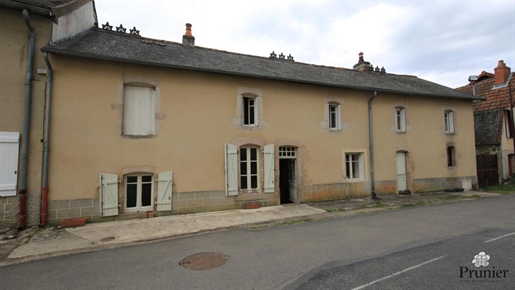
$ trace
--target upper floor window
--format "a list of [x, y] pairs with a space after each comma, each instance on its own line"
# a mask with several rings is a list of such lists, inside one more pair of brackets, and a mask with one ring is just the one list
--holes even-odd
[[504, 111], [505, 120], [506, 136], [508, 138], [512, 138], [514, 134], [514, 122], [511, 109], [508, 109]]
[[448, 133], [454, 133], [454, 113], [452, 110], [448, 110], [444, 112], [444, 118], [445, 132]]
[[123, 135], [136, 136], [150, 136], [155, 135], [155, 90], [153, 87], [133, 86], [125, 85], [123, 92], [123, 126], [122, 131]]
[[396, 131], [399, 132], [405, 132], [406, 130], [406, 109], [403, 107], [396, 107], [395, 110], [395, 121]]
[[258, 124], [257, 119], [258, 121], [258, 109], [257, 98], [252, 96], [244, 96], [242, 97], [243, 109], [243, 116], [242, 120], [244, 126], [257, 126]]
[[329, 103], [328, 106], [328, 128], [331, 130], [340, 130], [341, 128], [341, 105], [338, 103]]

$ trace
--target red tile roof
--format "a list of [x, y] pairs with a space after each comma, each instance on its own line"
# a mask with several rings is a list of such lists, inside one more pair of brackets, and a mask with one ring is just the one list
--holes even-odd
[[[506, 108], [510, 107], [509, 92], [508, 90], [509, 86], [505, 86], [500, 88], [494, 89], [494, 74], [483, 71], [478, 77], [478, 81], [471, 81], [468, 85], [457, 88], [456, 90], [471, 94], [473, 93], [473, 84], [475, 87], [476, 96], [485, 98], [487, 100], [481, 101], [475, 101], [475, 112], [478, 112], [492, 110]], [[515, 73], [511, 73], [510, 82], [513, 102], [515, 105]]]

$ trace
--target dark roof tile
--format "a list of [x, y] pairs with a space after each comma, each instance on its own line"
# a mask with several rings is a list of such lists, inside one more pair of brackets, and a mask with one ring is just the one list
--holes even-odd
[[409, 95], [420, 95], [436, 97], [467, 99], [475, 99], [472, 95], [412, 76], [370, 72], [360, 72], [355, 70], [309, 64], [234, 53], [206, 48], [185, 46], [179, 43], [149, 39], [124, 33], [111, 32], [94, 28], [71, 38], [41, 49], [53, 53], [73, 56], [166, 67], [254, 77], [294, 82], [314, 84], [363, 90], [398, 93]]

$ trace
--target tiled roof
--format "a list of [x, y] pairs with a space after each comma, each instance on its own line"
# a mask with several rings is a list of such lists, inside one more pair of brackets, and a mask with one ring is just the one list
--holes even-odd
[[501, 119], [502, 117], [501, 110], [491, 110], [487, 111], [482, 111], [474, 113], [475, 140], [476, 146], [489, 145], [499, 145], [501, 141], [502, 127]]
[[[494, 75], [483, 71], [478, 77], [478, 81], [472, 82], [465, 86], [457, 88], [457, 90], [465, 93], [472, 94], [474, 85], [475, 87], [476, 96], [485, 98], [487, 100], [481, 101], [475, 101], [475, 112], [505, 108], [510, 107], [510, 103], [508, 87], [506, 86], [494, 89]], [[515, 103], [515, 73], [511, 73], [510, 84], [512, 92], [512, 98], [514, 98], [514, 105]]]
[[96, 59], [200, 71], [294, 82], [372, 91], [387, 92], [401, 94], [474, 100], [474, 96], [431, 82], [412, 76], [370, 72], [361, 72], [350, 69], [314, 65], [284, 60], [253, 56], [199, 47], [192, 47], [178, 43], [144, 38], [126, 33], [113, 32], [94, 28], [76, 36], [41, 49], [52, 53]]

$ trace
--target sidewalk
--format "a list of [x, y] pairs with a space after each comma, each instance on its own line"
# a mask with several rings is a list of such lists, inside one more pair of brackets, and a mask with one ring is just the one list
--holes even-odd
[[452, 201], [486, 197], [499, 195], [492, 193], [470, 191], [459, 193], [433, 193], [421, 194], [382, 196], [380, 200], [362, 199], [343, 200], [305, 204], [296, 204], [247, 210], [240, 209], [236, 210], [171, 216], [100, 223], [87, 224], [82, 227], [63, 229], [48, 227], [43, 229], [33, 228], [19, 232], [19, 237], [0, 241], [0, 266], [34, 259], [97, 249], [111, 248], [125, 244], [155, 240], [219, 229], [249, 225], [266, 224], [258, 228], [270, 226], [275, 222], [289, 220], [295, 223], [302, 217], [310, 217], [310, 220], [315, 219], [345, 216], [373, 211], [380, 211]]

